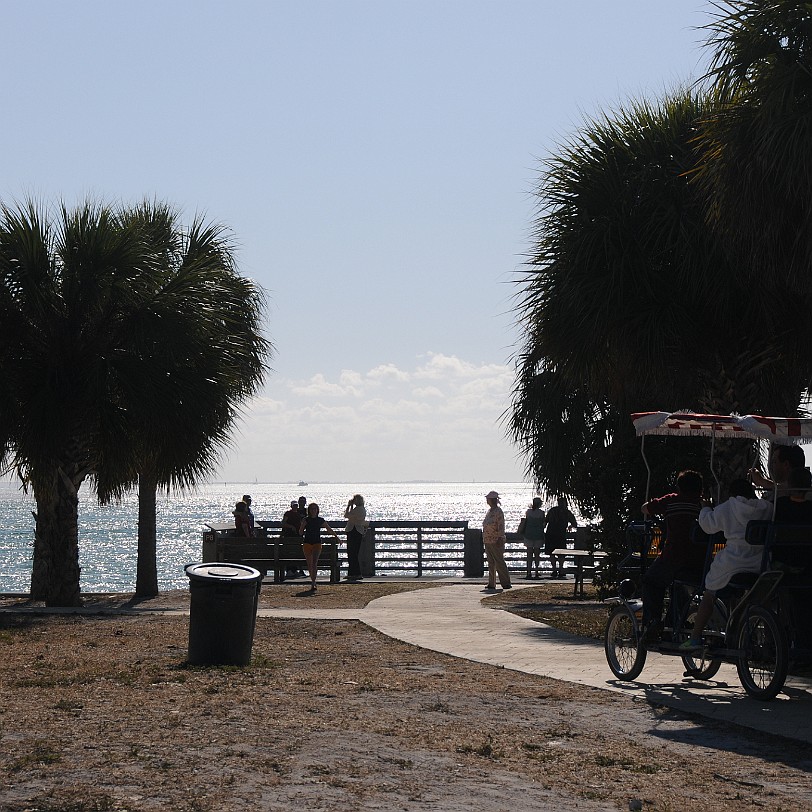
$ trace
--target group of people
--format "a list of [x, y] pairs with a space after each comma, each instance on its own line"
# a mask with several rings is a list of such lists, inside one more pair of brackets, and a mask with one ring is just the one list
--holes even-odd
[[[518, 531], [523, 537], [527, 550], [527, 579], [540, 578], [540, 562], [542, 550], [550, 557], [552, 566], [552, 578], [564, 578], [564, 571], [551, 554], [554, 550], [566, 547], [566, 534], [577, 527], [577, 522], [563, 497], [559, 498], [556, 505], [545, 512], [542, 508], [542, 499], [535, 497], [520, 524]], [[506, 536], [505, 521], [499, 494], [494, 490], [484, 496], [489, 507], [483, 522], [483, 539], [488, 567], [488, 590], [495, 590], [497, 576], [502, 589], [508, 589], [512, 587], [509, 571], [504, 559]]]
[[[706, 534], [724, 533], [726, 545], [715, 555], [705, 576], [704, 589], [690, 638], [680, 646], [687, 651], [703, 647], [702, 635], [712, 612], [717, 593], [727, 586], [733, 576], [740, 573], [759, 573], [762, 567], [763, 547], [746, 542], [746, 530], [749, 520], [773, 519], [779, 523], [812, 524], [812, 474], [806, 466], [803, 449], [796, 445], [779, 445], [774, 448], [770, 460], [770, 480], [758, 468], [749, 469], [749, 479], [735, 479], [728, 485], [729, 499], [715, 507], [703, 495], [703, 478], [697, 471], [683, 470], [676, 479], [676, 492], [649, 501], [642, 506], [644, 516], [663, 518], [665, 527], [665, 536], [661, 551], [644, 575], [642, 586], [643, 610], [643, 643], [657, 642], [661, 634], [664, 597], [669, 585], [677, 578], [691, 579], [701, 577], [706, 547], [692, 543], [691, 532], [696, 522]], [[797, 559], [785, 553], [785, 560], [773, 562], [774, 567], [801, 573], [808, 564], [800, 551]], [[762, 498], [757, 496], [755, 487], [764, 490]]]
[[[290, 508], [283, 514], [281, 537], [302, 537], [302, 548], [310, 579], [310, 588], [313, 593], [317, 590], [317, 568], [322, 549], [321, 535], [323, 530], [340, 542], [339, 536], [320, 515], [320, 506], [313, 501], [308, 504], [305, 495], [290, 503]], [[347, 536], [348, 572], [347, 581], [358, 581], [362, 579], [360, 564], [361, 543], [367, 526], [364, 497], [356, 493], [348, 502], [344, 515], [346, 522], [345, 531]], [[237, 502], [234, 512], [236, 536], [251, 537], [256, 535], [254, 516], [251, 510], [251, 495], [243, 495], [242, 500]], [[287, 571], [286, 577], [304, 576], [304, 571]]]

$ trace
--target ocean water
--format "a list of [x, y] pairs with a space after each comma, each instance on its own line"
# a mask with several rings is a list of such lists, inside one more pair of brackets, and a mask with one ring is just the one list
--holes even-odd
[[[253, 511], [258, 520], [279, 520], [291, 501], [303, 495], [320, 505], [321, 514], [338, 529], [343, 527], [343, 511], [349, 498], [357, 492], [364, 496], [369, 520], [438, 521], [468, 520], [472, 526], [479, 526], [487, 509], [483, 495], [493, 488], [500, 493], [508, 531], [514, 531], [536, 492], [528, 483], [314, 483], [302, 488], [295, 484], [215, 483], [184, 493], [158, 496], [157, 535], [158, 578], [160, 590], [184, 588], [189, 584], [183, 568], [186, 564], [200, 560], [202, 536], [206, 523], [233, 522], [231, 510], [244, 493], [251, 494]], [[103, 507], [97, 505], [92, 490], [83, 488], [80, 493], [79, 535], [82, 592], [129, 592], [134, 591], [137, 547], [137, 496], [133, 492], [120, 503]], [[30, 582], [35, 503], [31, 495], [23, 494], [14, 482], [2, 481], [0, 485], [0, 592], [28, 592]]]

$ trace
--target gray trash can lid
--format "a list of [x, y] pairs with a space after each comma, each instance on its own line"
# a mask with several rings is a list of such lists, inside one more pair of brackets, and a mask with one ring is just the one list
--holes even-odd
[[237, 581], [253, 581], [262, 577], [259, 571], [249, 566], [235, 563], [219, 562], [211, 563], [193, 563], [185, 566], [185, 572], [190, 579], [206, 581], [232, 582]]

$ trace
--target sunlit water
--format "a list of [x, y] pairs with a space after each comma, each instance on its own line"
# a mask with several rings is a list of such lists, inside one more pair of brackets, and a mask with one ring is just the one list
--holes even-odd
[[[230, 523], [235, 502], [245, 493], [252, 495], [254, 516], [260, 520], [280, 520], [290, 501], [302, 495], [319, 503], [322, 517], [336, 521], [335, 529], [343, 528], [342, 514], [349, 498], [356, 493], [364, 494], [369, 520], [438, 521], [468, 520], [472, 526], [479, 526], [487, 508], [483, 495], [492, 488], [500, 492], [508, 531], [516, 529], [535, 492], [528, 483], [456, 483], [314, 484], [301, 488], [296, 485], [223, 483], [207, 485], [187, 493], [159, 496], [157, 522], [158, 581], [161, 590], [187, 587], [183, 566], [200, 559], [202, 533], [207, 522]], [[118, 504], [100, 508], [91, 490], [82, 489], [79, 513], [81, 587], [83, 592], [132, 592], [135, 585], [137, 541], [137, 498], [134, 493]], [[0, 483], [0, 556], [2, 561], [1, 592], [27, 592], [30, 585], [31, 555], [34, 530], [34, 500], [8, 481]]]

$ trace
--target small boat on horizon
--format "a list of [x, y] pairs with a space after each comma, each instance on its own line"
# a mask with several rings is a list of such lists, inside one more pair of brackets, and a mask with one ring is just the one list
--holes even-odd
[[303, 487], [308, 486], [308, 483], [304, 481], [299, 481], [298, 485], [299, 487]]

